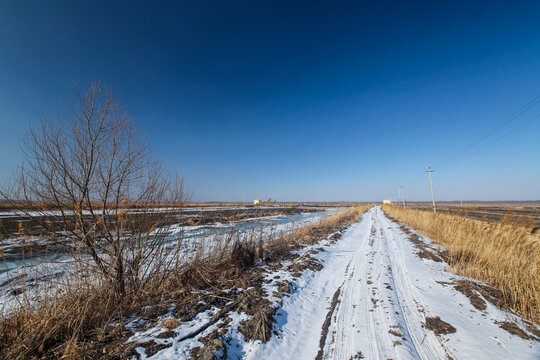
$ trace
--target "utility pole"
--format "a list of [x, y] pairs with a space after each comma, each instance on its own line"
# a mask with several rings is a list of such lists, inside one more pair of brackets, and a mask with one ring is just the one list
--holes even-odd
[[427, 171], [429, 174], [431, 190], [432, 197], [433, 209], [434, 213], [436, 213], [436, 206], [435, 202], [433, 186], [432, 179], [432, 172], [435, 170], [432, 170], [429, 166]]
[[400, 186], [400, 193], [402, 201], [403, 206], [405, 209], [406, 205], [404, 194], [404, 187], [402, 186]]

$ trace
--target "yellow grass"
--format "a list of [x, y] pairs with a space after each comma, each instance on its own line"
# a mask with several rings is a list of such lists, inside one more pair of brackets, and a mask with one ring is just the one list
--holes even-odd
[[[194, 260], [172, 273], [162, 274], [166, 279], [158, 277], [146, 284], [136, 292], [128, 291], [125, 297], [119, 298], [115, 296], [112, 288], [106, 283], [86, 281], [84, 275], [55, 290], [54, 279], [50, 280], [51, 293], [44, 290], [40, 297], [39, 305], [29, 297], [13, 312], [0, 317], [0, 359], [60, 358], [66, 359], [97, 358], [104, 354], [95, 353], [106, 337], [114, 337], [116, 333], [109, 334], [107, 325], [115, 318], [120, 324], [124, 316], [156, 303], [156, 299], [166, 297], [185, 288], [197, 288], [197, 284], [213, 286], [220, 282], [230, 281], [232, 277], [239, 277], [263, 255], [258, 248], [257, 228], [255, 227], [247, 244], [235, 243], [236, 235], [234, 231], [223, 239], [218, 248], [219, 252], [208, 258]], [[361, 205], [345, 209], [325, 218], [317, 224], [298, 228], [277, 240], [271, 241], [264, 246], [264, 253], [270, 255], [276, 252], [289, 252], [294, 249], [291, 246], [319, 241], [338, 228], [358, 219], [369, 206]], [[176, 320], [167, 319], [160, 323], [162, 327], [171, 329], [177, 326]], [[123, 327], [113, 327], [119, 333]], [[73, 276], [77, 277], [79, 273], [75, 272]]]
[[449, 252], [449, 263], [455, 272], [462, 275], [480, 280], [503, 291], [505, 304], [517, 313], [534, 322], [539, 323], [540, 299], [540, 232], [533, 221], [515, 217], [511, 214], [497, 222], [490, 222], [470, 219], [450, 214], [436, 214], [429, 212], [402, 208], [398, 206], [384, 206], [384, 210], [391, 216], [423, 233], [437, 243], [444, 246]]
[[357, 204], [352, 206], [324, 218], [319, 222], [314, 224], [295, 229], [287, 235], [278, 237], [270, 242], [264, 244], [264, 250], [273, 253], [279, 253], [286, 252], [290, 246], [302, 244], [312, 244], [329, 235], [334, 230], [346, 224], [349, 224], [359, 220], [362, 216], [372, 205], [364, 204]]

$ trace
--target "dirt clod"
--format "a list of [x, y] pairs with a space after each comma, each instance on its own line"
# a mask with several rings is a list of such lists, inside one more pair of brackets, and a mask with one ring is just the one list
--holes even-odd
[[363, 359], [364, 359], [364, 356], [360, 350], [359, 352], [355, 354], [355, 355], [350, 358], [350, 360]]
[[528, 340], [529, 339], [533, 339], [527, 333], [517, 326], [517, 324], [513, 322], [505, 321], [503, 322], [498, 322], [500, 328], [501, 328], [514, 335], [516, 335], [524, 339]]
[[426, 318], [425, 327], [430, 330], [432, 330], [435, 334], [436, 335], [454, 333], [456, 332], [456, 328], [454, 327], [450, 324], [442, 320], [438, 316], [436, 317], [428, 317]]
[[431, 260], [437, 262], [442, 262], [442, 259], [438, 256], [431, 252], [426, 250], [423, 250], [418, 253], [418, 255], [419, 257], [425, 259]]
[[146, 348], [145, 349], [145, 353], [147, 357], [150, 357], [154, 355], [158, 352], [162, 350], [171, 346], [172, 346], [172, 342], [171, 344], [159, 344], [152, 340], [145, 343], [140, 344], [136, 344], [140, 347]]
[[161, 325], [162, 327], [168, 329], [173, 329], [179, 326], [179, 321], [176, 319], [170, 318], [165, 320], [161, 323]]
[[501, 291], [492, 287], [468, 280], [462, 279], [463, 280], [458, 280], [454, 286], [456, 290], [461, 292], [468, 297], [472, 305], [476, 308], [480, 310], [485, 310], [487, 306], [484, 300], [480, 297], [479, 293], [486, 299], [496, 306], [503, 308], [505, 307], [505, 303], [503, 299], [503, 295]]

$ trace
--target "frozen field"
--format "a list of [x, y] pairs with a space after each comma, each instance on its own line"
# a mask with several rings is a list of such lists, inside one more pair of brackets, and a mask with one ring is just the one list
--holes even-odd
[[[210, 249], [229, 233], [233, 231], [239, 236], [255, 236], [265, 241], [278, 235], [285, 234], [298, 227], [305, 226], [318, 221], [337, 209], [294, 213], [249, 218], [237, 221], [209, 223], [195, 226], [179, 225], [173, 225], [170, 229], [170, 234], [168, 240], [168, 246], [173, 247], [181, 240], [184, 259], [188, 259], [203, 246]], [[18, 249], [22, 245], [22, 240], [17, 238], [8, 238], [2, 244], [0, 249], [4, 254], [4, 258], [0, 268], [0, 307], [8, 311], [11, 304], [17, 305], [16, 296], [22, 294], [21, 289], [26, 288], [29, 292], [44, 279], [57, 278], [70, 273], [73, 267], [71, 257], [61, 251], [45, 250], [26, 251], [23, 255]], [[25, 241], [31, 241], [36, 245], [44, 245], [48, 239], [32, 238]], [[223, 209], [203, 208], [202, 212], [223, 211]]]

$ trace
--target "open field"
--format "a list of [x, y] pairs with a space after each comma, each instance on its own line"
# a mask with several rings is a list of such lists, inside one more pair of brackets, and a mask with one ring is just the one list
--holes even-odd
[[[248, 206], [240, 204], [227, 204], [217, 203], [210, 205], [190, 204], [180, 207], [166, 207], [162, 206], [146, 210], [146, 214], [151, 212], [158, 216], [162, 214], [173, 215], [175, 224], [184, 225], [200, 225], [239, 220], [251, 218], [282, 215], [290, 215], [308, 212], [313, 212], [336, 207], [336, 204], [311, 204], [307, 205], [293, 204], [284, 206], [276, 204], [268, 206]], [[0, 213], [0, 236], [7, 238], [15, 235], [19, 232], [22, 224], [26, 235], [40, 235], [40, 222], [49, 221], [53, 223], [61, 221], [63, 215], [70, 217], [75, 217], [69, 210], [63, 211], [53, 209], [36, 211], [32, 208], [16, 209], [6, 207]], [[138, 214], [135, 208], [129, 215], [135, 218], [144, 214]], [[85, 218], [90, 218], [91, 214], [87, 213]], [[110, 218], [116, 215], [105, 215]]]
[[[292, 207], [337, 207], [354, 205], [354, 202], [347, 202], [341, 201], [337, 202], [288, 202], [264, 201], [260, 204], [256, 205], [252, 202], [183, 202], [181, 207], [187, 209], [198, 208], [240, 208], [249, 207], [253, 208], [262, 207], [275, 207], [279, 208]], [[17, 202], [0, 201], [0, 211], [8, 211], [20, 209], [33, 210], [39, 209], [58, 210], [59, 208], [56, 203], [30, 202], [21, 201]], [[179, 204], [165, 203], [156, 203], [154, 204], [149, 204], [150, 207], [157, 208], [166, 208], [172, 206], [176, 206]]]
[[[158, 218], [165, 214], [169, 215], [170, 226], [167, 243], [174, 247], [176, 243], [181, 243], [182, 251], [186, 259], [193, 256], [206, 247], [212, 247], [214, 242], [218, 242], [232, 234], [242, 236], [254, 231], [262, 239], [269, 239], [320, 219], [336, 210], [332, 208], [292, 206], [283, 207], [275, 206], [264, 207], [228, 206], [213, 206], [211, 207], [155, 208], [150, 214], [142, 214], [135, 211], [126, 213], [123, 220], [136, 222], [142, 216]], [[14, 299], [9, 293], [21, 293], [28, 281], [33, 283], [43, 276], [42, 271], [31, 273], [42, 264], [47, 267], [48, 275], [66, 272], [66, 264], [73, 255], [70, 251], [72, 242], [62, 229], [64, 217], [56, 210], [18, 212], [13, 210], [0, 213], [0, 235], [2, 239], [0, 246], [1, 257], [4, 265], [0, 271], [0, 288], [6, 297]], [[43, 231], [42, 222], [47, 222], [54, 225], [58, 222], [58, 233], [52, 234]], [[115, 221], [115, 215], [109, 214], [104, 216], [105, 221]], [[92, 215], [87, 214], [82, 218], [87, 221], [92, 221]], [[68, 219], [72, 217], [75, 224], [75, 216], [64, 210]]]
[[[515, 220], [520, 219], [524, 221], [531, 218], [537, 226], [540, 226], [540, 202], [515, 202], [499, 203], [495, 202], [493, 203], [465, 203], [462, 205], [459, 203], [446, 204], [448, 203], [437, 203], [437, 212], [451, 214], [479, 220], [484, 220], [497, 222], [506, 217], [511, 215]], [[407, 206], [409, 208], [428, 211], [433, 211], [432, 203], [408, 203]]]

